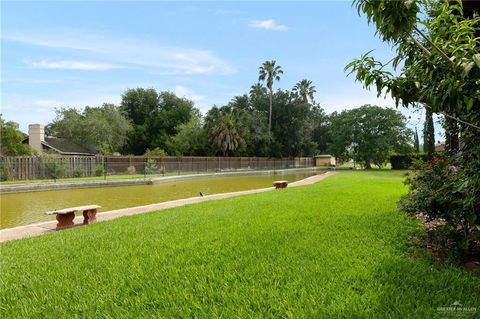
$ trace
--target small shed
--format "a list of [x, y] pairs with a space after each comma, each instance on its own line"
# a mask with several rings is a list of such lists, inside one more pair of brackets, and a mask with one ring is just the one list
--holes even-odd
[[336, 162], [335, 157], [334, 157], [331, 155], [319, 155], [315, 156], [315, 166], [321, 166], [319, 167], [325, 166], [327, 167], [336, 166]]

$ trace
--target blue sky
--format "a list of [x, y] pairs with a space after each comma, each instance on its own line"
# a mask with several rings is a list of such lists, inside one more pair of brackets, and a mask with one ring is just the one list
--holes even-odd
[[[275, 59], [283, 68], [284, 74], [280, 82], [275, 84], [277, 88], [290, 89], [298, 81], [305, 78], [312, 80], [317, 90], [316, 99], [328, 113], [369, 103], [393, 107], [391, 99], [377, 99], [375, 93], [366, 91], [343, 71], [344, 66], [362, 53], [375, 48], [375, 56], [386, 61], [393, 56], [388, 47], [375, 37], [375, 29], [367, 24], [365, 17], [359, 17], [349, 1], [285, 2], [90, 2], [2, 2], [1, 33], [1, 112], [6, 119], [18, 122], [22, 130], [26, 131], [29, 123], [48, 123], [54, 118], [54, 107], [72, 106], [80, 109], [87, 105], [98, 106], [105, 102], [119, 103], [122, 92], [129, 88], [150, 87], [160, 90], [169, 90], [193, 100], [204, 114], [211, 106], [226, 104], [233, 96], [247, 92], [258, 79], [258, 67], [263, 61]], [[411, 115], [410, 126], [422, 127], [421, 115], [402, 110], [407, 115]]]

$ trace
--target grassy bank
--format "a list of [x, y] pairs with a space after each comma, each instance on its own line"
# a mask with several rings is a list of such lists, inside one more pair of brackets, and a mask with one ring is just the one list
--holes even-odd
[[402, 183], [401, 173], [393, 171], [361, 172], [340, 173], [314, 185], [210, 202], [153, 213], [123, 218], [117, 220], [8, 243], [1, 245], [0, 317], [4, 318], [17, 317], [148, 317], [171, 318], [187, 317], [210, 318], [250, 318], [393, 317], [406, 318], [443, 317], [436, 307], [448, 307], [458, 300], [465, 307], [477, 307], [476, 316], [480, 315], [480, 278], [477, 274], [464, 272], [451, 266], [434, 264], [424, 257], [412, 257], [409, 235], [419, 228], [419, 224], [396, 211], [396, 201], [406, 190]]

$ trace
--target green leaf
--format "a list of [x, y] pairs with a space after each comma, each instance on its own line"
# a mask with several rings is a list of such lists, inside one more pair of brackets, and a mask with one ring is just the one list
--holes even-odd
[[479, 69], [480, 67], [480, 53], [473, 55], [473, 60]]
[[470, 62], [468, 63], [462, 63], [463, 71], [463, 77], [469, 76], [468, 75], [469, 73], [475, 64], [474, 62]]

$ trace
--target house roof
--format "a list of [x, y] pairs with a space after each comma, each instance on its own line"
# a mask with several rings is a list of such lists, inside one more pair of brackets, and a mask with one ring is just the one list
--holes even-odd
[[80, 145], [70, 140], [64, 138], [50, 137], [45, 137], [45, 141], [41, 143], [48, 148], [50, 148], [62, 154], [69, 155], [93, 155], [96, 154], [87, 148]]

